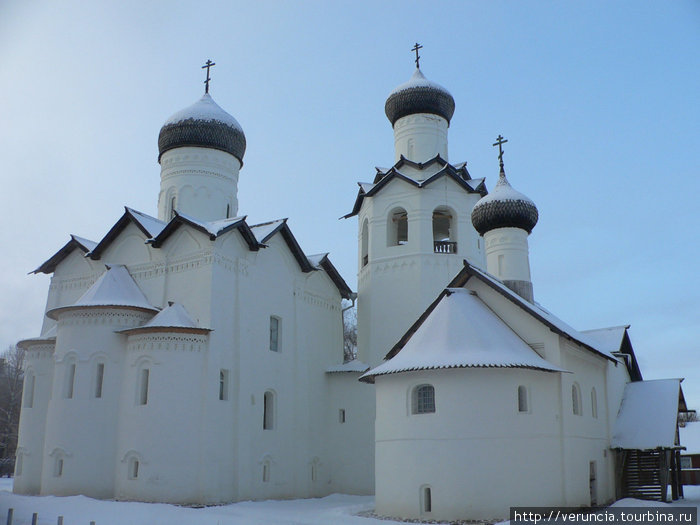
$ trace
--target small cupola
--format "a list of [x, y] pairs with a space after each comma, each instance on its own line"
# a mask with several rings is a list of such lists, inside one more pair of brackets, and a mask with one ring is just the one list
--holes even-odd
[[242, 165], [246, 144], [246, 139], [242, 128], [236, 119], [220, 107], [213, 99], [209, 93], [205, 93], [197, 102], [177, 112], [170, 117], [161, 128], [158, 139], [159, 161], [165, 152], [172, 149], [186, 146], [207, 148], [220, 150], [235, 156]]

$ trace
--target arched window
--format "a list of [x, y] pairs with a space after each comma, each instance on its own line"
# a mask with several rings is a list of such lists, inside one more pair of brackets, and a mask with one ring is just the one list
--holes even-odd
[[597, 404], [597, 394], [595, 388], [592, 388], [591, 393], [591, 401], [592, 413], [592, 417], [597, 419], [598, 415]]
[[578, 384], [574, 383], [572, 386], [572, 409], [574, 415], [582, 415], [582, 412], [580, 388]]
[[64, 469], [65, 461], [66, 457], [71, 455], [64, 450], [60, 448], [56, 448], [48, 455], [53, 458], [53, 477], [62, 477], [64, 473]]
[[270, 391], [265, 391], [263, 399], [263, 430], [270, 430], [274, 429], [275, 423], [275, 396], [274, 392]]
[[150, 376], [150, 368], [144, 367], [139, 370], [138, 377], [138, 388], [137, 405], [148, 405], [148, 399]]
[[77, 365], [74, 358], [72, 358], [66, 362], [63, 394], [65, 399], [73, 399], [74, 395], [75, 388], [76, 372]]
[[421, 487], [420, 494], [420, 507], [422, 513], [432, 513], [432, 491], [430, 486], [425, 485]]
[[263, 483], [267, 483], [270, 481], [271, 473], [271, 461], [269, 458], [265, 458], [262, 463], [262, 479]]
[[454, 213], [449, 209], [445, 207], [440, 207], [433, 210], [432, 222], [433, 230], [434, 252], [437, 253], [449, 253], [447, 254], [457, 253], [456, 231]]
[[403, 245], [408, 243], [408, 226], [407, 213], [405, 209], [399, 207], [392, 210], [388, 216], [387, 231], [387, 246]]
[[528, 394], [526, 386], [520, 385], [517, 390], [518, 396], [518, 411], [521, 413], [525, 413], [529, 412], [528, 399]]
[[220, 369], [219, 376], [219, 400], [225, 401], [229, 399], [229, 369]]
[[129, 480], [134, 480], [138, 479], [140, 462], [136, 457], [130, 457], [128, 464], [128, 472], [127, 476]]
[[363, 223], [361, 234], [361, 267], [367, 266], [368, 262], [368, 221], [366, 218]]
[[435, 393], [433, 385], [419, 385], [413, 389], [412, 398], [412, 414], [416, 414], [435, 413]]
[[176, 214], [176, 197], [172, 196], [170, 200], [170, 211], [169, 216], [170, 214], [170, 219], [174, 218]]
[[33, 408], [35, 386], [36, 378], [34, 372], [30, 369], [25, 376], [24, 385], [24, 408]]
[[95, 383], [94, 398], [102, 398], [103, 393], [103, 389], [105, 366], [105, 362], [99, 362], [96, 364], [95, 375]]

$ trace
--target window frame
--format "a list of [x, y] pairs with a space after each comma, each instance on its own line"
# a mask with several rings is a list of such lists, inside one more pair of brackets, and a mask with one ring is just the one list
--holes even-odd
[[[436, 413], [436, 402], [435, 389], [433, 385], [425, 383], [424, 384], [416, 385], [411, 391], [411, 415], [420, 415]], [[431, 392], [429, 396], [425, 396], [427, 392]]]
[[273, 352], [277, 353], [281, 353], [281, 329], [282, 321], [280, 317], [275, 315], [269, 315], [269, 345], [268, 349]]

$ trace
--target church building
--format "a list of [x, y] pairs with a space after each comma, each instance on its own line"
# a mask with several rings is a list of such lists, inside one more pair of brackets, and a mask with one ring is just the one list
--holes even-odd
[[[536, 303], [530, 274], [528, 237], [539, 220], [535, 203], [511, 186], [505, 172], [503, 137], [498, 136], [500, 174], [490, 193], [483, 178], [472, 178], [465, 163], [448, 161], [448, 132], [456, 103], [448, 90], [423, 76], [416, 56], [416, 72], [388, 95], [384, 109], [394, 132], [394, 165], [377, 169], [370, 182], [360, 182], [354, 206], [344, 218], [358, 218], [358, 293], [353, 293], [326, 254], [305, 254], [284, 218], [252, 225], [238, 212], [237, 186], [247, 142], [240, 124], [212, 100], [207, 80], [204, 97], [166, 120], [157, 139], [161, 178], [157, 218], [128, 208], [102, 239], [92, 241], [76, 235], [34, 271], [52, 275], [41, 334], [18, 344], [26, 350], [25, 381], [13, 491], [23, 494], [83, 495], [99, 498], [209, 505], [251, 499], [318, 497], [334, 493], [376, 494], [376, 513], [385, 516], [438, 520], [506, 518], [510, 506], [585, 506], [602, 504], [627, 495], [665, 500], [670, 485], [673, 499], [681, 495], [677, 413], [686, 409], [679, 379], [643, 381], [625, 326], [579, 332]], [[358, 299], [358, 357], [352, 361], [343, 360], [343, 301]]]

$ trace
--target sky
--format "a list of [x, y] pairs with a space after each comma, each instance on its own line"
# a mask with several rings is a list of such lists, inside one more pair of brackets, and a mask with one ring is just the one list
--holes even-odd
[[0, 4], [0, 172], [2, 185], [0, 281], [0, 349], [39, 333], [50, 277], [28, 274], [66, 243], [71, 233], [99, 241], [127, 206], [156, 216], [159, 185], [156, 136], [168, 116], [196, 101], [203, 94], [203, 62], [215, 60], [210, 91], [214, 99], [243, 125], [248, 145], [239, 182], [239, 213], [254, 223], [285, 217], [306, 254], [326, 252], [353, 290], [357, 282], [357, 220], [338, 220], [352, 209], [359, 181], [372, 181], [376, 167], [393, 164], [393, 133], [383, 109], [387, 94], [413, 74], [413, 43], [421, 42], [421, 69], [428, 78], [448, 88], [457, 106], [449, 131], [450, 162], [467, 161], [472, 178], [486, 177], [490, 189], [498, 176], [497, 149], [491, 146], [499, 133], [508, 138], [504, 157], [510, 184], [536, 202], [541, 217], [529, 240], [535, 300], [579, 330], [630, 324], [630, 334], [645, 378], [681, 377], [689, 405], [700, 409], [700, 211], [700, 4], [697, 0], [653, 1], [644, 0], [532, 1], [258, 1], [132, 1], [108, 2], [3, 0]]

